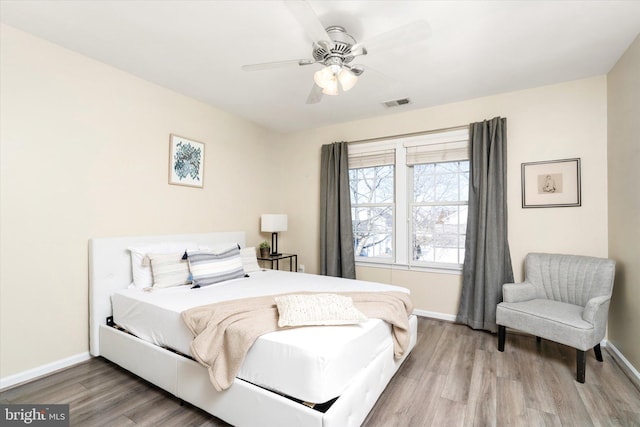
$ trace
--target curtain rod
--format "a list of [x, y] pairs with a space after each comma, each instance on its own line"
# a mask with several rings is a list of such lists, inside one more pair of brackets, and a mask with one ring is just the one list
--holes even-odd
[[469, 125], [460, 125], [462, 126], [457, 126], [437, 129], [425, 131], [421, 131], [409, 133], [380, 137], [368, 139], [358, 140], [352, 141], [348, 141], [348, 144], [356, 144], [372, 142], [409, 137], [425, 135], [449, 131], [462, 130], [469, 127]]

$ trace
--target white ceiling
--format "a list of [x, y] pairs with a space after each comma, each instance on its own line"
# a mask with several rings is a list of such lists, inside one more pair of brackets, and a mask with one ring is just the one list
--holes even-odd
[[[305, 104], [319, 65], [244, 72], [241, 65], [311, 57], [311, 42], [304, 30], [282, 1], [234, 1], [110, 0], [60, 1], [0, 0], [0, 17], [3, 22], [155, 83], [281, 132], [289, 132], [511, 91], [583, 78], [607, 73], [640, 32], [640, 1], [309, 1], [323, 25], [343, 25], [359, 42], [416, 20], [427, 21], [431, 37], [412, 45], [358, 57], [354, 62], [368, 66], [355, 88], [338, 96], [325, 96], [320, 104]], [[412, 99], [410, 105], [389, 109], [382, 106], [381, 102], [404, 97]]]

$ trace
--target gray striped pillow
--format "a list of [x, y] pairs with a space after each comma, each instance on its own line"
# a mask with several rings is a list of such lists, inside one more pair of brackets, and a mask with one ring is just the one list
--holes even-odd
[[240, 253], [239, 247], [234, 247], [219, 253], [203, 251], [188, 252], [189, 268], [191, 272], [194, 288], [199, 287], [206, 286], [228, 280], [243, 277], [245, 274]]
[[162, 288], [190, 284], [188, 263], [182, 259], [184, 252], [180, 253], [166, 254], [154, 254], [148, 255], [151, 262], [151, 270], [153, 278], [153, 287]]

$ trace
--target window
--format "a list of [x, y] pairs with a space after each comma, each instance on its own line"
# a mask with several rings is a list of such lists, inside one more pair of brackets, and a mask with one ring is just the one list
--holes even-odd
[[441, 263], [457, 265], [463, 263], [467, 215], [467, 208], [469, 173], [469, 161], [431, 163], [414, 165], [411, 169], [413, 180], [412, 198], [410, 202], [411, 222], [411, 235], [412, 261], [420, 263]]
[[393, 259], [393, 231], [394, 215], [395, 171], [395, 150], [382, 147], [373, 150], [369, 149], [362, 152], [350, 148], [349, 155], [349, 169], [354, 240], [354, 249], [356, 257], [384, 259], [388, 261]]
[[355, 144], [349, 147], [349, 160], [354, 246], [356, 261], [441, 268], [460, 268], [463, 263], [467, 215], [469, 180], [468, 133], [466, 129], [369, 143]]

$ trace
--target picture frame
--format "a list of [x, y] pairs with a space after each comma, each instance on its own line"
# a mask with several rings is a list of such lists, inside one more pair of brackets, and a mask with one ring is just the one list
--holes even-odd
[[202, 188], [204, 183], [204, 164], [205, 144], [200, 142], [173, 134], [171, 134], [170, 139], [169, 162], [169, 184]]
[[522, 208], [573, 207], [581, 206], [581, 158], [571, 158], [567, 159], [521, 163]]

